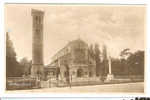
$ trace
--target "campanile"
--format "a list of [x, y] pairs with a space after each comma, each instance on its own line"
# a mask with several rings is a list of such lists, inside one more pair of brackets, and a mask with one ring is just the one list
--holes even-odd
[[43, 20], [44, 12], [38, 10], [32, 9], [31, 13], [32, 17], [32, 62], [31, 75], [35, 77], [40, 76], [42, 76], [44, 70], [43, 59]]

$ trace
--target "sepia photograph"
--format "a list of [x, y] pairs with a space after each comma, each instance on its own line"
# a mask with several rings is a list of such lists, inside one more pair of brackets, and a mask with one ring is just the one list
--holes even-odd
[[139, 93], [144, 94], [145, 88], [145, 68], [146, 32], [146, 5], [118, 5], [86, 4], [16, 4], [6, 3], [4, 6], [4, 20], [6, 58], [6, 67], [5, 65], [6, 79], [5, 83], [6, 85], [6, 93], [99, 93], [97, 94], [106, 93], [126, 93], [124, 94]]

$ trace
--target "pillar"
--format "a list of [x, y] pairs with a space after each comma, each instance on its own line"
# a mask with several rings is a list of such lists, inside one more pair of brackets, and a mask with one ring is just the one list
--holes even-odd
[[114, 79], [114, 77], [112, 73], [111, 58], [109, 55], [108, 61], [109, 69], [109, 73], [107, 75], [107, 79], [105, 80], [110, 81]]

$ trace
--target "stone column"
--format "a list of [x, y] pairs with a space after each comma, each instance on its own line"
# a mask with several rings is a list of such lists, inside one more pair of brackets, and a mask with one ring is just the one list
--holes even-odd
[[111, 58], [110, 56], [108, 61], [109, 69], [109, 74], [111, 74]]
[[110, 81], [114, 79], [114, 74], [113, 76], [112, 72], [111, 59], [111, 57], [109, 55], [108, 61], [109, 69], [109, 73], [107, 75], [107, 79], [105, 80]]

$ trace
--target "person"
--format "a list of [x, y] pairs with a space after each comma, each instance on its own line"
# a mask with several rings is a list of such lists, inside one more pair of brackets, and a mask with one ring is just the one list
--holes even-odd
[[37, 71], [36, 84], [37, 88], [41, 88], [41, 72], [39, 71]]
[[51, 88], [51, 78], [50, 76], [48, 80], [49, 88]]
[[67, 85], [69, 85], [71, 89], [70, 77], [69, 68], [68, 64], [66, 64], [66, 79]]
[[60, 68], [58, 66], [56, 69], [56, 74], [57, 86], [58, 86], [59, 82], [58, 84], [59, 80]]
[[101, 82], [104, 82], [105, 81], [105, 77], [106, 76], [102, 75], [100, 77]]

